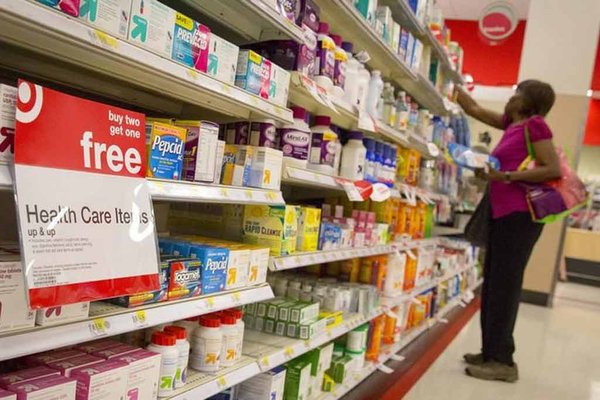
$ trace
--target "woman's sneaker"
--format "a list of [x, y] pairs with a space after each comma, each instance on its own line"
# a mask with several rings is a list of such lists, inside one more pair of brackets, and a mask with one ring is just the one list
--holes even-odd
[[496, 380], [508, 382], [516, 382], [518, 379], [518, 370], [516, 362], [512, 366], [494, 361], [487, 361], [480, 365], [472, 365], [466, 368], [467, 375], [484, 380]]
[[467, 364], [474, 365], [480, 365], [484, 363], [485, 361], [482, 353], [478, 353], [476, 354], [472, 353], [468, 353], [463, 355], [464, 360]]

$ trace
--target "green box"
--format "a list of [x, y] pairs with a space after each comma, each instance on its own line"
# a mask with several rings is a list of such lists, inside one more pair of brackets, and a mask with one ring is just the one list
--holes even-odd
[[327, 323], [327, 319], [322, 318], [309, 322], [301, 323], [299, 327], [299, 338], [306, 340], [310, 339], [324, 333], [326, 329]]
[[258, 317], [262, 317], [262, 318], [266, 317], [267, 313], [267, 309], [268, 307], [267, 303], [263, 302], [259, 303], [257, 303], [256, 311], [255, 315]]
[[249, 303], [244, 306], [244, 315], [255, 315], [256, 313], [257, 303]]
[[278, 306], [287, 302], [287, 300], [282, 298], [278, 298], [272, 300], [267, 303], [267, 318], [274, 319], [272, 320], [277, 320], [278, 316], [279, 309]]
[[354, 366], [355, 362], [356, 362], [354, 358], [350, 356], [346, 355], [340, 358], [339, 358], [332, 362], [333, 376], [334, 381], [338, 383], [343, 383], [347, 375]]
[[318, 302], [312, 303], [301, 302], [292, 307], [290, 311], [290, 321], [297, 323], [311, 321], [317, 318], [320, 310]]
[[286, 322], [288, 322], [290, 318], [290, 309], [298, 303], [295, 301], [288, 301], [284, 303], [279, 305], [278, 306], [278, 320]]
[[275, 334], [281, 336], [285, 336], [286, 334], [286, 323], [283, 321], [277, 321], [275, 327]]
[[266, 319], [264, 325], [264, 332], [271, 334], [273, 334], [275, 331], [275, 321], [270, 319]]
[[287, 323], [286, 334], [286, 336], [293, 338], [298, 338], [299, 334], [299, 325], [295, 323]]
[[265, 328], [265, 318], [256, 316], [255, 318], [254, 316], [254, 329], [259, 331], [263, 331]]
[[286, 378], [285, 382], [284, 397], [285, 400], [308, 400], [308, 391], [311, 377], [310, 373], [311, 367], [310, 363], [298, 359], [287, 364]]
[[247, 314], [246, 313], [243, 317], [243, 320], [246, 328], [251, 329], [255, 329], [255, 316]]

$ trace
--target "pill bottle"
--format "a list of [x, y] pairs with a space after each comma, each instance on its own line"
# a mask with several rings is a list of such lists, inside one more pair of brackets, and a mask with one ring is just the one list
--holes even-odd
[[183, 327], [172, 325], [170, 325], [164, 328], [164, 332], [176, 336], [176, 345], [179, 352], [179, 358], [175, 380], [175, 388], [179, 388], [184, 386], [186, 382], [190, 348], [190, 344], [187, 338], [187, 330]]
[[216, 372], [220, 366], [220, 357], [223, 339], [223, 334], [221, 330], [221, 323], [220, 319], [212, 315], [201, 316], [199, 320], [199, 325], [194, 332], [192, 343], [192, 353], [191, 351], [189, 366], [194, 369], [203, 372]]
[[169, 396], [174, 392], [175, 386], [175, 380], [179, 359], [179, 351], [176, 344], [177, 340], [175, 336], [164, 332], [153, 332], [151, 339], [151, 343], [147, 346], [147, 350], [161, 354], [161, 358], [160, 373], [158, 385], [158, 397], [164, 397]]

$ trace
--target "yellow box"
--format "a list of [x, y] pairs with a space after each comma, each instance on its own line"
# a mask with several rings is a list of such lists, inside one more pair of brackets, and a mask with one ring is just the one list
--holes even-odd
[[321, 217], [321, 209], [310, 207], [300, 207], [299, 210], [298, 225], [297, 250], [300, 251], [317, 251], [318, 247], [318, 243]]
[[225, 147], [222, 166], [222, 170], [221, 183], [225, 185], [242, 186], [248, 186], [250, 178], [251, 167], [254, 150], [253, 146], [247, 146], [226, 144]]
[[271, 256], [283, 256], [295, 253], [298, 229], [298, 223], [297, 218], [299, 206], [289, 206], [246, 205], [245, 209], [243, 223], [244, 235], [243, 239], [245, 243], [268, 246], [270, 249]]

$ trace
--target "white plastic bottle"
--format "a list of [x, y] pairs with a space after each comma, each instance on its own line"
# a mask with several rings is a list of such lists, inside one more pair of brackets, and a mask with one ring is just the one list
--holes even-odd
[[407, 257], [406, 253], [395, 252], [389, 255], [387, 270], [387, 273], [383, 289], [383, 295], [391, 297], [398, 296], [403, 290], [404, 276]]
[[384, 83], [381, 77], [381, 72], [378, 70], [374, 70], [371, 74], [366, 102], [366, 111], [373, 117], [377, 117], [377, 108], [378, 102], [380, 98], [384, 87]]
[[240, 360], [242, 353], [243, 342], [244, 336], [245, 324], [242, 318], [244, 313], [239, 309], [232, 309], [227, 311], [236, 318], [236, 326], [238, 330], [238, 337], [239, 341], [238, 345], [238, 349], [236, 353], [236, 360]]
[[308, 168], [314, 170], [330, 175], [334, 175], [335, 154], [336, 156], [337, 146], [336, 142], [337, 138], [337, 134], [330, 129], [330, 117], [326, 116], [315, 116], [315, 125], [311, 127], [311, 147]]
[[176, 337], [176, 345], [179, 352], [179, 359], [177, 367], [177, 371], [175, 377], [175, 388], [179, 388], [185, 385], [187, 378], [187, 372], [190, 350], [190, 344], [187, 338], [187, 330], [183, 327], [172, 325], [170, 325], [164, 328], [164, 332], [170, 334]]
[[174, 325], [185, 328], [187, 332], [187, 338], [191, 339], [193, 335], [195, 330], [198, 326], [198, 323], [199, 317], [192, 317], [183, 320], [177, 321], [174, 324]]
[[329, 24], [324, 22], [320, 22], [319, 25], [317, 52], [317, 56], [315, 65], [317, 66], [316, 71], [315, 82], [329, 93], [331, 93], [333, 86], [333, 82], [335, 63], [335, 44], [329, 34]]
[[351, 42], [342, 42], [342, 47], [346, 53], [347, 60], [346, 63], [346, 69], [344, 85], [344, 98], [350, 105], [356, 105], [358, 100], [358, 79], [359, 69], [362, 65], [359, 61], [355, 59], [352, 53], [353, 45]]
[[158, 397], [166, 397], [173, 394], [175, 387], [176, 375], [179, 359], [179, 351], [176, 344], [176, 337], [170, 334], [163, 332], [154, 332], [151, 339], [151, 343], [147, 346], [147, 350], [161, 354], [161, 363], [158, 390]]
[[367, 149], [363, 144], [363, 134], [359, 131], [350, 131], [347, 136], [348, 140], [346, 144], [343, 146], [340, 170], [340, 176], [355, 181], [362, 180], [364, 179], [366, 156]]
[[199, 325], [194, 333], [192, 343], [192, 350], [189, 363], [190, 368], [203, 372], [216, 372], [220, 366], [220, 356], [222, 347], [223, 337], [221, 330], [221, 323], [219, 318], [214, 316], [202, 316], [199, 320]]
[[382, 122], [389, 126], [394, 127], [396, 118], [396, 101], [394, 97], [394, 88], [388, 81], [384, 85], [384, 89], [382, 94], [383, 102], [383, 113]]
[[335, 44], [334, 59], [335, 59], [334, 68], [334, 73], [333, 86], [332, 93], [334, 97], [342, 98], [346, 95], [344, 90], [346, 75], [347, 64], [348, 58], [346, 52], [342, 47], [342, 37], [338, 35], [333, 35], [332, 33], [331, 37]]
[[357, 102], [356, 104], [359, 109], [365, 111], [367, 110], [367, 98], [369, 90], [369, 85], [371, 78], [370, 72], [366, 69], [362, 63], [359, 63], [359, 67], [357, 77]]
[[396, 109], [397, 114], [396, 119], [396, 129], [402, 131], [406, 131], [408, 127], [409, 114], [409, 110], [406, 97], [406, 93], [404, 91], [400, 91], [397, 98]]
[[237, 353], [240, 341], [236, 318], [230, 314], [221, 314], [221, 330], [223, 335], [221, 355], [221, 366], [226, 367], [233, 365], [237, 358]]
[[306, 111], [303, 107], [291, 106], [294, 120], [292, 124], [288, 124], [278, 129], [280, 141], [280, 147], [283, 153], [283, 164], [284, 168], [287, 166], [296, 168], [307, 169], [311, 140], [311, 132], [309, 126], [306, 121]]
[[341, 161], [342, 153], [342, 146], [341, 142], [339, 138], [340, 135], [338, 133], [338, 137], [335, 142], [335, 153], [334, 166], [334, 170], [333, 174], [337, 176], [339, 175]]

